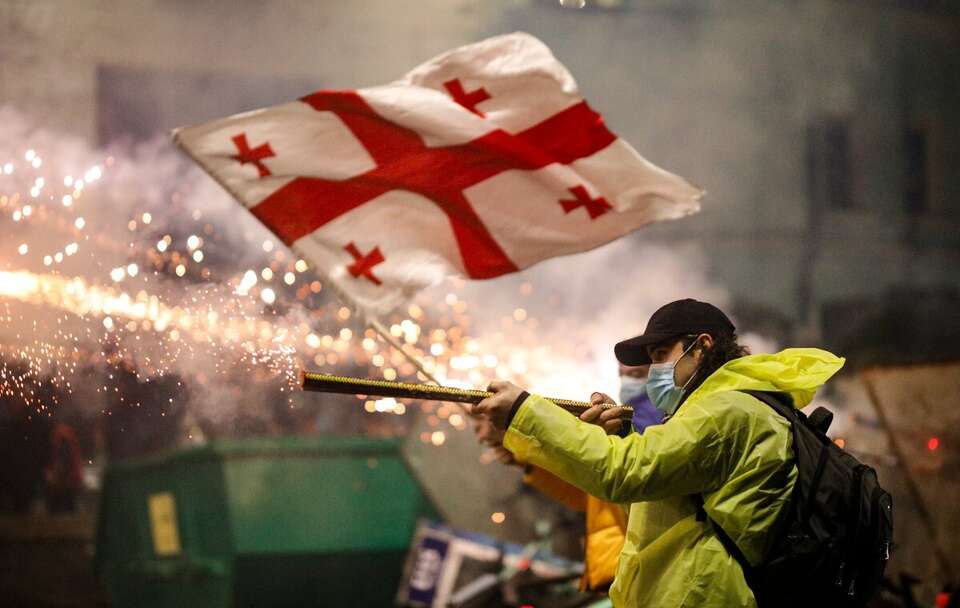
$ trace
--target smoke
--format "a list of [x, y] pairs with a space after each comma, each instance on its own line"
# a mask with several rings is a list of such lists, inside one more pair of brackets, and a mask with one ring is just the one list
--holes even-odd
[[[199, 408], [195, 415], [216, 427], [263, 412], [263, 404], [288, 405], [298, 346], [313, 329], [305, 308], [287, 305], [280, 299], [281, 279], [292, 272], [301, 283], [310, 275], [294, 269], [295, 260], [249, 215], [162, 139], [132, 147], [98, 151], [81, 140], [40, 128], [13, 108], [0, 108], [0, 254], [0, 355], [4, 367], [2, 389], [42, 408], [53, 406], [39, 398], [36, 386], [48, 381], [74, 397], [69, 400], [88, 414], [106, 411], [118, 400], [133, 399], [110, 384], [118, 374], [129, 373], [142, 385], [130, 391], [149, 401], [150, 383], [165, 378], [175, 380], [167, 408], [177, 408], [176, 399], [189, 400]], [[276, 281], [265, 281], [262, 269], [275, 269]], [[254, 280], [241, 281], [255, 268]]]
[[[40, 128], [14, 109], [0, 109], [0, 225], [5, 236], [0, 247], [0, 337], [5, 371], [4, 390], [34, 401], [36, 378], [48, 379], [72, 395], [71, 404], [89, 414], [105, 413], [120, 400], [144, 408], [150, 392], [159, 392], [195, 432], [194, 422], [218, 435], [240, 432], [278, 432], [274, 422], [293, 406], [318, 401], [291, 391], [296, 368], [304, 366], [342, 373], [413, 379], [416, 371], [403, 357], [363, 328], [359, 320], [249, 214], [162, 137], [133, 147], [96, 150], [81, 140]], [[596, 389], [616, 396], [619, 382], [612, 344], [643, 331], [648, 316], [666, 302], [690, 296], [728, 308], [731, 295], [709, 275], [709, 260], [695, 244], [667, 247], [644, 242], [643, 231], [590, 252], [549, 260], [524, 271], [489, 281], [452, 280], [420, 294], [413, 305], [383, 321], [443, 382], [481, 388], [495, 377], [507, 378], [550, 396], [585, 399]], [[319, 424], [328, 428], [345, 424], [344, 413], [324, 406]], [[363, 430], [389, 434], [403, 431], [403, 422], [361, 424]], [[365, 403], [367, 412], [404, 413], [395, 403]], [[118, 386], [117, 373], [134, 375], [139, 385]], [[443, 417], [459, 430], [466, 425], [447, 411]], [[356, 399], [347, 398], [348, 410], [358, 412]], [[762, 339], [747, 340], [770, 350]]]
[[[731, 294], [710, 275], [709, 261], [698, 244], [688, 243], [669, 247], [645, 242], [642, 231], [586, 253], [552, 259], [516, 274], [489, 281], [467, 283], [461, 290], [462, 298], [474, 305], [472, 332], [491, 347], [480, 350], [495, 352], [497, 343], [512, 340], [537, 346], [527, 351], [519, 374], [508, 368], [493, 371], [506, 372], [510, 379], [530, 382], [533, 390], [559, 397], [586, 399], [593, 390], [616, 395], [619, 386], [618, 367], [613, 351], [614, 343], [643, 332], [650, 315], [661, 306], [673, 300], [691, 298], [709, 302], [729, 312]], [[741, 340], [754, 352], [770, 352], [776, 349], [775, 341], [747, 331]], [[436, 300], [442, 294], [431, 292], [427, 297]]]

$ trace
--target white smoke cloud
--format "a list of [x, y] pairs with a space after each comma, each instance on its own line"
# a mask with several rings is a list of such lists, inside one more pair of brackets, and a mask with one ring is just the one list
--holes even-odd
[[[290, 396], [278, 394], [278, 372], [289, 375], [300, 361], [323, 370], [386, 373], [390, 365], [407, 378], [414, 374], [382, 343], [376, 344], [388, 363], [367, 369], [367, 360], [351, 355], [365, 335], [355, 315], [313, 318], [310, 311], [280, 296], [282, 269], [269, 281], [258, 275], [279, 252], [291, 263], [290, 254], [251, 216], [163, 138], [128, 149], [96, 150], [85, 142], [43, 129], [9, 107], [0, 109], [0, 190], [7, 197], [0, 208], [0, 226], [6, 236], [0, 244], [0, 272], [28, 273], [49, 283], [78, 280], [135, 308], [139, 303], [190, 318], [192, 327], [158, 327], [157, 315], [117, 314], [122, 305], [85, 311], [39, 304], [37, 298], [0, 298], [0, 311], [9, 322], [0, 327], [5, 359], [17, 355], [29, 361], [37, 375], [52, 375], [74, 387], [83, 363], [42, 354], [52, 348], [99, 354], [105, 344], [118, 344], [120, 353], [143, 377], [172, 373], [184, 379], [197, 416], [223, 426], [240, 417], [270, 417], [269, 409]], [[619, 382], [612, 344], [642, 331], [651, 313], [666, 302], [690, 296], [728, 308], [731, 295], [710, 276], [708, 259], [695, 244], [668, 247], [644, 242], [641, 232], [590, 252], [550, 260], [519, 273], [488, 281], [453, 280], [421, 294], [423, 333], [417, 345], [430, 363], [430, 327], [456, 325], [466, 336], [464, 351], [446, 360], [440, 377], [456, 385], [483, 386], [495, 376], [507, 377], [551, 396], [586, 399], [594, 389], [616, 394]], [[469, 309], [469, 315], [445, 320], [447, 291]], [[267, 284], [278, 293], [278, 307], [268, 307], [256, 296]], [[177, 276], [170, 252], [177, 251], [192, 282]], [[104, 395], [84, 397], [90, 412], [103, 410]], [[249, 293], [237, 293], [242, 276], [257, 279]], [[320, 344], [315, 334], [311, 349], [303, 346], [309, 332], [332, 334]], [[243, 338], [230, 337], [230, 323], [252, 325], [238, 328]], [[152, 263], [164, 256], [165, 270], [155, 274]], [[762, 351], [772, 347], [761, 339], [750, 339]], [[273, 370], [258, 374], [242, 373], [249, 369]], [[213, 270], [208, 279], [198, 275], [205, 268]], [[204, 253], [204, 261], [195, 261], [196, 250]], [[345, 326], [350, 336], [337, 336]]]
[[[242, 296], [235, 289], [244, 271], [267, 267], [276, 257], [259, 245], [276, 240], [166, 140], [155, 140], [130, 149], [97, 150], [81, 140], [40, 128], [24, 115], [9, 107], [0, 108], [0, 255], [0, 335], [3, 362], [11, 364], [11, 377], [26, 364], [35, 380], [48, 377], [76, 394], [73, 400], [90, 413], [105, 410], [110, 399], [99, 386], [91, 393], [89, 365], [101, 366], [105, 357], [121, 356], [142, 380], [163, 375], [181, 377], [200, 417], [225, 425], [239, 415], [257, 416], [261, 404], [286, 400], [277, 390], [292, 372], [296, 348], [311, 328], [307, 312], [300, 307], [280, 308], [267, 307], [257, 288]], [[167, 255], [159, 272], [154, 268], [163, 248]], [[22, 379], [4, 385], [5, 390], [15, 391]], [[283, 266], [294, 261], [287, 252]], [[175, 250], [181, 263], [168, 257]]]
[[[619, 384], [617, 363], [613, 353], [614, 343], [643, 332], [648, 318], [657, 308], [671, 301], [688, 297], [710, 302], [724, 309], [730, 305], [730, 294], [709, 276], [708, 260], [695, 244], [668, 247], [643, 242], [642, 231], [589, 252], [549, 260], [519, 273], [488, 281], [468, 282], [461, 291], [464, 299], [473, 305], [473, 334], [481, 338], [505, 335], [504, 321], [518, 306], [537, 323], [533, 328], [515, 323], [509, 330], [521, 344], [535, 344], [536, 355], [527, 358], [529, 373], [519, 375], [535, 384], [530, 388], [559, 397], [585, 399], [595, 389], [615, 395]], [[442, 297], [438, 289], [427, 295], [432, 299]]]

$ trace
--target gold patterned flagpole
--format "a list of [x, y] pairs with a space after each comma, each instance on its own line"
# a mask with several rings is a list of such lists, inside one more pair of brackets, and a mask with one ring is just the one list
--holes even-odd
[[[360, 310], [366, 318], [367, 326], [399, 352], [429, 381], [438, 386], [442, 383], [427, 369], [421, 359], [407, 350], [389, 331], [380, 321], [365, 311], [326, 274], [314, 268], [324, 281], [324, 283], [332, 289], [343, 302], [355, 310]], [[237, 201], [244, 201], [243, 197], [215, 171], [203, 157], [195, 155], [183, 144], [180, 134], [183, 128], [173, 129], [172, 135], [173, 141], [191, 158], [204, 169], [204, 171]], [[306, 255], [294, 244], [289, 244], [290, 249], [303, 259], [310, 259], [310, 255]], [[267, 230], [273, 232], [270, 228], [261, 222]]]
[[368, 326], [372, 329], [389, 344], [398, 351], [410, 362], [416, 367], [421, 374], [430, 381], [439, 386], [441, 384], [432, 373], [427, 370], [421, 360], [413, 354], [408, 352], [404, 347], [382, 324], [379, 320], [373, 318], [368, 320]]
[[[423, 374], [427, 379], [435, 384], [441, 384], [425, 367], [422, 361], [404, 348], [402, 344], [393, 337], [380, 321], [364, 313], [367, 318], [367, 325], [390, 345], [395, 348]], [[180, 136], [181, 128], [172, 131], [172, 137], [176, 145], [180, 147], [185, 153], [204, 169], [204, 171], [237, 201], [244, 201], [243, 197], [228, 183], [201, 157], [193, 154], [188, 148], [184, 146]], [[327, 286], [331, 288], [344, 303], [356, 310], [361, 310], [354, 300], [350, 297], [332, 281], [328, 275], [314, 268], [324, 281]], [[302, 258], [310, 260], [310, 256], [306, 255], [295, 245], [291, 244], [289, 248]], [[267, 230], [272, 231], [269, 227], [261, 222]]]

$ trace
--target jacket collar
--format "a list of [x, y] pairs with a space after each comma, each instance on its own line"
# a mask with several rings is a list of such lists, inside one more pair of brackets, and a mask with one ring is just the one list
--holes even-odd
[[718, 392], [736, 390], [754, 390], [786, 393], [790, 395], [796, 408], [800, 409], [811, 402], [817, 389], [844, 366], [845, 359], [824, 350], [813, 348], [790, 348], [774, 354], [750, 355], [729, 361], [707, 378], [689, 397], [685, 402], [693, 402]]

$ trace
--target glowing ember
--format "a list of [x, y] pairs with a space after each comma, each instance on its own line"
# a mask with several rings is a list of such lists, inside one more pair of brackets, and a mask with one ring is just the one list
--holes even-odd
[[[413, 364], [364, 325], [361, 318], [329, 292], [307, 263], [276, 242], [253, 219], [238, 230], [236, 204], [224, 197], [220, 221], [207, 192], [175, 171], [155, 185], [136, 162], [96, 158], [63, 160], [58, 151], [6, 150], [0, 144], [0, 169], [10, 178], [0, 182], [0, 225], [16, 237], [0, 255], [0, 324], [12, 329], [0, 344], [0, 392], [19, 394], [28, 404], [42, 404], [31, 386], [46, 377], [68, 392], [78, 387], [81, 366], [90, 362], [108, 368], [126, 361], [141, 379], [171, 374], [182, 376], [198, 394], [201, 409], [245, 399], [246, 387], [274, 382], [290, 404], [298, 368], [304, 366], [392, 380], [421, 381]], [[491, 322], [488, 303], [467, 293], [463, 281], [452, 281], [421, 295], [404, 310], [382, 319], [391, 334], [441, 382], [465, 388], [483, 388], [493, 376], [509, 378], [536, 392], [583, 398], [593, 390], [610, 390], [616, 367], [598, 373], [594, 353], [586, 345], [591, 327], [576, 322], [561, 342], [546, 341], [533, 305], [516, 306], [534, 291], [530, 282], [502, 291], [503, 304]], [[403, 434], [411, 405], [423, 406], [433, 428], [422, 438], [427, 445], [444, 446], [450, 432], [466, 430], [470, 421], [457, 409], [371, 397], [355, 403], [370, 431], [383, 435]], [[114, 177], [112, 167], [123, 166], [125, 178]], [[116, 178], [131, 181], [112, 190]], [[68, 170], [58, 175], [52, 170], [59, 165]], [[262, 401], [276, 400], [277, 395], [265, 394]]]

